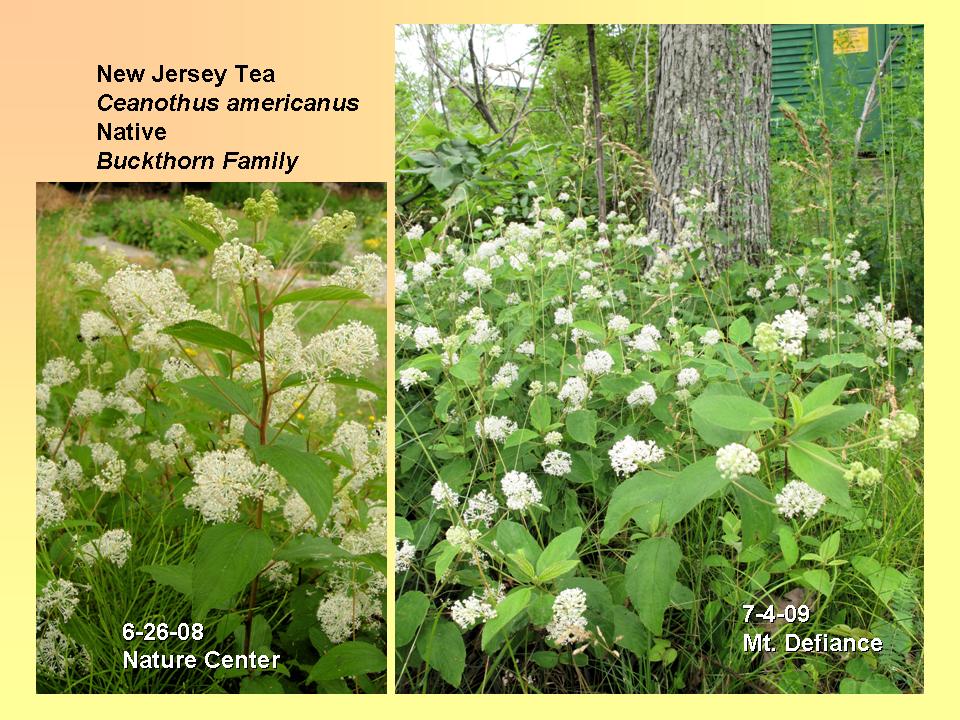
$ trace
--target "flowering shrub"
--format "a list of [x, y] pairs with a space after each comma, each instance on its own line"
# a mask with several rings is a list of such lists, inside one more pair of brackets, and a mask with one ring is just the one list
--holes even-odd
[[[428, 231], [418, 225], [398, 231], [397, 292], [397, 676], [400, 689], [460, 687], [476, 691], [677, 690], [695, 682], [721, 690], [834, 688], [845, 676], [898, 671], [917, 639], [915, 575], [875, 548], [895, 521], [890, 516], [920, 493], [909, 459], [918, 437], [923, 368], [921, 330], [860, 282], [868, 269], [853, 234], [835, 241], [815, 237], [782, 252], [770, 249], [761, 267], [730, 259], [730, 248], [711, 233], [712, 205], [694, 191], [672, 203], [683, 229], [680, 241], [669, 246], [620, 209], [601, 220], [575, 216], [576, 204], [547, 207], [540, 197], [526, 223], [506, 222], [498, 210], [462, 229], [438, 220]], [[893, 649], [871, 665], [776, 662], [743, 651], [743, 634], [764, 630], [744, 617], [743, 605], [782, 607], [786, 601], [815, 608], [810, 625], [795, 632], [880, 637]], [[688, 669], [672, 674], [672, 662]]]
[[[210, 253], [208, 276], [198, 282], [193, 298], [170, 269], [147, 269], [111, 257], [101, 269], [84, 260], [71, 267], [77, 299], [88, 307], [79, 320], [77, 354], [55, 357], [43, 366], [37, 386], [37, 672], [42, 687], [57, 690], [94, 686], [123, 663], [122, 651], [206, 653], [280, 657], [279, 664], [227, 666], [206, 670], [206, 689], [253, 692], [378, 690], [384, 679], [386, 560], [385, 427], [372, 413], [382, 404], [383, 389], [367, 379], [383, 353], [374, 329], [356, 320], [336, 320], [341, 307], [380, 291], [385, 266], [376, 256], [360, 256], [332, 276], [301, 282], [302, 262], [272, 255], [262, 242], [269, 220], [279, 209], [269, 190], [257, 199], [247, 199], [243, 211], [255, 229], [250, 242], [236, 238], [237, 222], [203, 200], [187, 196], [188, 233]], [[340, 243], [355, 223], [351, 213], [340, 213], [310, 226], [298, 248], [301, 259], [327, 243]], [[126, 623], [141, 631], [147, 623], [190, 626], [188, 642], [117, 642]], [[146, 690], [198, 687], [197, 681], [150, 673]], [[319, 332], [304, 333], [320, 303], [340, 303]], [[367, 409], [368, 424], [342, 419], [344, 401]]]

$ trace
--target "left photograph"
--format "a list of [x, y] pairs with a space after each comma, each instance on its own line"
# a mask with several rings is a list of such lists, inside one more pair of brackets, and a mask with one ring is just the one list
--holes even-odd
[[36, 369], [36, 689], [38, 693], [383, 693], [386, 689], [386, 234], [385, 183], [41, 183], [37, 184]]

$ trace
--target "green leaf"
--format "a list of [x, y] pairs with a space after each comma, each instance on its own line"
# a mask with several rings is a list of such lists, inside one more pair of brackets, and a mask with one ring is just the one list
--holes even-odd
[[327, 382], [338, 385], [358, 389], [363, 389], [374, 393], [382, 398], [386, 398], [386, 391], [382, 386], [362, 378], [354, 378], [336, 374], [326, 377]]
[[550, 542], [537, 559], [536, 570], [538, 576], [548, 568], [557, 563], [568, 560], [572, 557], [576, 556], [577, 548], [581, 540], [583, 531], [583, 527], [576, 527], [557, 536]]
[[348, 641], [332, 647], [313, 667], [308, 678], [308, 682], [315, 682], [382, 672], [386, 670], [387, 662], [385, 654], [378, 648], [368, 643], [360, 641]]
[[881, 565], [876, 559], [864, 556], [856, 556], [850, 561], [854, 568], [870, 583], [871, 587], [883, 603], [890, 603], [895, 593], [907, 582], [907, 578], [895, 568]]
[[494, 641], [499, 633], [528, 606], [531, 598], [531, 587], [519, 587], [513, 589], [496, 607], [496, 616], [485, 623], [482, 634], [482, 648], [485, 652]]
[[334, 544], [330, 539], [311, 535], [302, 535], [293, 539], [283, 548], [276, 553], [276, 560], [284, 560], [296, 564], [308, 564], [317, 561], [328, 560], [332, 558], [352, 558], [352, 554]]
[[841, 536], [839, 531], [833, 533], [820, 543], [818, 553], [822, 562], [826, 563], [833, 559], [839, 552]]
[[572, 439], [595, 448], [595, 438], [597, 430], [597, 417], [595, 412], [590, 410], [578, 410], [567, 415], [566, 422], [566, 426], [568, 433]]
[[541, 551], [537, 543], [525, 527], [513, 521], [507, 520], [500, 522], [497, 526], [496, 535], [497, 543], [501, 551], [508, 556], [513, 553], [518, 552], [522, 554], [531, 565], [536, 563]]
[[463, 639], [456, 625], [446, 620], [438, 619], [435, 624], [424, 628], [421, 632], [417, 642], [417, 650], [428, 666], [438, 671], [443, 679], [454, 687], [459, 687], [465, 665], [466, 654]]
[[778, 538], [779, 544], [787, 570], [799, 560], [799, 549], [792, 529], [788, 526], [782, 525], [778, 530]]
[[812, 443], [804, 441], [794, 441], [788, 446], [787, 455], [789, 466], [801, 480], [843, 507], [851, 507], [847, 483], [844, 477], [844, 470], [830, 452]]
[[804, 411], [808, 413], [820, 407], [832, 405], [836, 399], [839, 398], [851, 376], [850, 374], [843, 375], [831, 378], [819, 384], [804, 397], [802, 402]]
[[228, 523], [208, 527], [202, 533], [199, 540], [192, 577], [194, 616], [201, 621], [208, 611], [225, 603], [245, 588], [260, 572], [272, 558], [273, 545], [266, 532], [238, 524]]
[[221, 237], [211, 229], [190, 220], [174, 217], [174, 222], [178, 224], [185, 233], [207, 251], [208, 254], [212, 254], [223, 241]]
[[650, 645], [650, 635], [644, 627], [636, 613], [622, 606], [618, 605], [613, 608], [615, 627], [615, 643], [627, 649], [639, 658], [644, 658]]
[[572, 327], [588, 333], [598, 341], [602, 342], [606, 337], [606, 330], [601, 326], [593, 321], [585, 320], [578, 320], [573, 323]]
[[214, 376], [196, 376], [180, 381], [178, 384], [187, 394], [217, 409], [230, 414], [243, 414], [249, 417], [256, 416], [256, 405], [251, 392], [238, 383], [228, 379]]
[[465, 353], [459, 360], [459, 361], [450, 367], [450, 374], [454, 377], [472, 386], [480, 382], [480, 355], [473, 353]]
[[829, 574], [826, 570], [820, 569], [806, 570], [801, 576], [804, 582], [825, 596], [829, 596], [832, 591], [832, 582]]
[[658, 636], [662, 633], [664, 613], [670, 602], [670, 596], [682, 556], [679, 546], [671, 538], [657, 537], [644, 540], [638, 546], [636, 552], [626, 564], [626, 590], [644, 626], [652, 633]]
[[163, 332], [179, 339], [206, 347], [221, 350], [235, 351], [252, 357], [256, 355], [252, 347], [242, 338], [209, 323], [197, 320], [188, 320], [165, 328]]
[[750, 323], [745, 317], [741, 316], [728, 326], [727, 333], [729, 339], [738, 345], [742, 345], [748, 342], [752, 336], [752, 331]]
[[369, 296], [362, 292], [354, 289], [338, 286], [329, 285], [319, 287], [307, 288], [284, 294], [273, 301], [273, 305], [279, 305], [288, 303], [301, 302], [344, 301], [369, 299]]
[[796, 430], [791, 437], [795, 440], [814, 440], [831, 435], [853, 423], [860, 421], [872, 408], [869, 404], [858, 403], [840, 406], [834, 411], [824, 416], [813, 419], [808, 418], [808, 422]]
[[192, 582], [193, 566], [187, 563], [182, 563], [177, 565], [156, 565], [140, 567], [141, 571], [148, 573], [156, 583], [172, 587], [183, 595], [190, 597], [192, 593]]
[[516, 447], [524, 443], [529, 442], [538, 438], [538, 434], [533, 430], [526, 428], [519, 428], [508, 436], [503, 445], [504, 448]]
[[743, 551], [766, 540], [774, 529], [775, 517], [773, 510], [773, 495], [767, 486], [757, 479], [744, 476], [734, 482], [734, 493], [740, 510], [742, 545]]
[[608, 504], [604, 525], [600, 537], [601, 542], [609, 542], [632, 517], [642, 529], [652, 531], [661, 526], [669, 526], [675, 524], [702, 501], [724, 489], [730, 483], [719, 475], [714, 457], [710, 456], [686, 467], [677, 475], [669, 477], [650, 472], [642, 472], [618, 486], [614, 491]]
[[718, 395], [702, 395], [691, 403], [691, 410], [713, 424], [723, 428], [746, 432], [768, 429], [774, 425], [774, 419], [769, 409], [764, 405], [744, 396]]
[[254, 452], [258, 460], [266, 463], [280, 473], [307, 504], [314, 515], [318, 526], [322, 526], [332, 506], [333, 486], [334, 473], [323, 459], [313, 454], [278, 445], [272, 446], [254, 446]]
[[579, 557], [567, 560], [557, 561], [536, 572], [535, 576], [540, 582], [545, 583], [555, 580], [557, 578], [570, 572], [579, 566], [580, 562]]
[[430, 599], [422, 592], [414, 590], [406, 592], [397, 599], [395, 607], [394, 636], [397, 647], [401, 647], [411, 642], [414, 638], [418, 629], [423, 621], [430, 605]]
[[544, 433], [551, 424], [551, 411], [549, 403], [545, 395], [540, 394], [532, 402], [529, 409], [531, 425], [540, 433]]

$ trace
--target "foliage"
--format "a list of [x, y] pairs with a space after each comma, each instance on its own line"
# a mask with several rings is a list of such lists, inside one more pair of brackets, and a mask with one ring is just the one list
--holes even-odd
[[[645, 232], [644, 214], [623, 203], [600, 225], [571, 194], [535, 198], [523, 222], [508, 222], [501, 207], [468, 222], [437, 221], [428, 227], [407, 224], [397, 244], [397, 668], [398, 691], [491, 692], [827, 692], [916, 691], [922, 689], [922, 603], [914, 569], [922, 565], [922, 490], [918, 418], [922, 416], [923, 332], [864, 280], [868, 271], [856, 235], [802, 236], [755, 267], [739, 261], [721, 272], [714, 263], [724, 240], [711, 231], [714, 206], [693, 190], [674, 206], [687, 220], [684, 242], [669, 247]], [[787, 633], [885, 640], [884, 654], [802, 653], [784, 648]], [[747, 651], [744, 636], [770, 632], [776, 652]], [[767, 614], [787, 607], [806, 608], [807, 620], [787, 624]], [[529, 185], [510, 177], [503, 182], [516, 195]]]
[[183, 232], [177, 220], [182, 214], [169, 202], [157, 199], [137, 200], [123, 198], [107, 204], [100, 204], [87, 224], [87, 231], [108, 236], [118, 242], [151, 250], [163, 259], [178, 255], [194, 259], [203, 253], [202, 247], [192, 242]]
[[[386, 495], [385, 478], [384, 389], [370, 377], [382, 379], [383, 319], [376, 330], [355, 320], [369, 294], [382, 288], [383, 262], [359, 255], [356, 264], [302, 289], [294, 283], [307, 257], [324, 244], [343, 242], [355, 219], [346, 212], [304, 229], [295, 255], [270, 245], [268, 227], [280, 207], [270, 191], [243, 204], [251, 244], [237, 240], [238, 223], [201, 198], [188, 196], [180, 231], [210, 254], [209, 276], [142, 268], [113, 256], [71, 264], [72, 304], [80, 306], [76, 340], [67, 352], [44, 362], [37, 383], [37, 684], [44, 692], [382, 692], [385, 684]], [[199, 661], [197, 669], [154, 672], [122, 671], [124, 652], [192, 653]], [[266, 659], [256, 667], [206, 663], [210, 651], [215, 659], [253, 654]], [[365, 408], [364, 423], [342, 417], [350, 407]], [[157, 633], [157, 641], [135, 633]]]

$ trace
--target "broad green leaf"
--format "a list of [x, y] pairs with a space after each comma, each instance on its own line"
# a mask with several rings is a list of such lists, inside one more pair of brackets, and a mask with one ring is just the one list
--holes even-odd
[[220, 377], [210, 376], [196, 376], [181, 381], [177, 384], [188, 394], [217, 409], [230, 414], [244, 414], [251, 418], [256, 415], [256, 405], [251, 392], [235, 381]]
[[844, 478], [844, 470], [830, 452], [819, 446], [805, 441], [794, 441], [788, 446], [787, 453], [788, 462], [791, 469], [801, 480], [843, 507], [850, 507], [850, 501], [847, 482]]
[[313, 454], [278, 445], [254, 447], [254, 451], [259, 461], [267, 463], [282, 475], [307, 504], [314, 515], [318, 526], [322, 526], [332, 506], [333, 486], [334, 473], [323, 459]]
[[553, 580], [574, 570], [581, 563], [577, 557], [573, 559], [557, 561], [548, 565], [541, 570], [536, 571], [535, 577], [541, 582], [545, 583]]
[[500, 549], [506, 556], [519, 551], [532, 565], [536, 563], [541, 551], [537, 543], [525, 527], [513, 521], [505, 520], [498, 524], [496, 532], [497, 543]]
[[769, 537], [774, 528], [775, 520], [773, 495], [767, 486], [755, 478], [743, 476], [734, 481], [734, 492], [740, 511], [742, 546], [744, 550], [763, 542]]
[[850, 561], [854, 568], [870, 583], [871, 587], [883, 603], [890, 603], [895, 593], [907, 582], [907, 578], [895, 568], [881, 565], [876, 559], [865, 556], [856, 556]]
[[411, 642], [424, 619], [430, 604], [429, 598], [422, 592], [414, 590], [406, 592], [397, 599], [395, 607], [394, 634], [396, 645], [401, 647]]
[[455, 364], [450, 367], [450, 374], [457, 379], [461, 380], [471, 386], [476, 385], [480, 380], [480, 365], [481, 359], [479, 355], [475, 353], [465, 353]]
[[500, 632], [527, 607], [531, 598], [531, 587], [520, 587], [512, 589], [496, 607], [496, 616], [485, 623], [482, 634], [482, 648], [485, 652], [494, 641]]
[[360, 641], [347, 641], [333, 647], [323, 655], [313, 667], [308, 678], [309, 682], [315, 682], [382, 672], [386, 670], [387, 662], [385, 654], [378, 648], [371, 644]]
[[832, 582], [829, 574], [826, 570], [820, 569], [806, 570], [802, 575], [802, 579], [811, 587], [827, 597], [832, 593]]
[[190, 597], [192, 593], [192, 584], [193, 566], [187, 563], [182, 563], [177, 565], [154, 565], [140, 567], [141, 571], [148, 573], [156, 583], [172, 587], [183, 595]]
[[781, 525], [778, 530], [778, 537], [779, 545], [787, 569], [795, 565], [799, 557], [799, 550], [792, 528], [785, 525]]
[[189, 237], [200, 245], [208, 254], [212, 254], [218, 246], [222, 244], [223, 240], [217, 233], [210, 229], [193, 221], [181, 218], [174, 217], [173, 219]]
[[213, 325], [199, 320], [188, 320], [165, 328], [164, 332], [176, 338], [210, 348], [221, 350], [235, 351], [253, 357], [257, 355], [248, 342], [236, 335]]
[[505, 448], [515, 447], [536, 439], [539, 437], [538, 433], [528, 428], [520, 428], [509, 435], [502, 446]]
[[692, 411], [712, 423], [720, 427], [732, 430], [747, 432], [767, 429], [773, 426], [774, 419], [769, 409], [764, 405], [744, 396], [719, 395], [702, 395], [691, 403]]
[[831, 435], [853, 423], [858, 422], [872, 409], [870, 405], [859, 403], [839, 406], [837, 410], [829, 414], [812, 420], [798, 428], [792, 435], [793, 440], [814, 440]]
[[337, 385], [370, 391], [382, 398], [386, 397], [386, 391], [382, 386], [362, 378], [354, 378], [336, 374], [326, 377], [327, 382]]
[[542, 394], [535, 397], [530, 406], [530, 417], [531, 425], [540, 433], [545, 432], [551, 423], [551, 411], [549, 403], [545, 395]]
[[342, 549], [327, 538], [308, 535], [302, 535], [293, 539], [284, 547], [277, 552], [276, 560], [284, 560], [296, 564], [308, 564], [333, 558], [352, 558], [352, 554]]
[[597, 417], [595, 412], [590, 410], [579, 410], [568, 414], [566, 420], [566, 426], [568, 433], [572, 439], [595, 448], [595, 438], [597, 430]]
[[702, 501], [725, 488], [730, 483], [719, 475], [713, 455], [686, 467], [676, 476], [666, 477], [657, 473], [643, 472], [625, 481], [615, 489], [611, 497], [600, 538], [601, 542], [609, 542], [632, 517], [642, 529], [652, 531], [660, 527], [675, 524]]
[[824, 563], [828, 562], [836, 556], [839, 551], [841, 536], [838, 530], [830, 535], [820, 543], [818, 553], [821, 559]]
[[741, 316], [728, 326], [727, 333], [729, 339], [738, 345], [742, 345], [748, 342], [752, 336], [752, 331], [750, 323], [745, 317]]
[[241, 680], [240, 687], [240, 694], [284, 694], [284, 690], [283, 686], [277, 677], [273, 676], [259, 675], [260, 676], [245, 677]]
[[665, 537], [657, 537], [642, 541], [638, 546], [636, 552], [627, 563], [625, 572], [627, 592], [644, 626], [657, 637], [662, 633], [664, 613], [670, 602], [670, 596], [682, 556], [680, 548], [673, 539]]
[[650, 634], [644, 627], [636, 613], [625, 607], [618, 605], [614, 607], [615, 639], [616, 644], [628, 650], [639, 658], [644, 658], [650, 645]]
[[537, 559], [536, 570], [538, 575], [557, 562], [568, 560], [575, 555], [583, 533], [583, 528], [576, 527], [557, 536], [550, 542]]
[[354, 289], [344, 287], [328, 285], [319, 287], [307, 288], [287, 293], [275, 299], [272, 305], [279, 305], [288, 303], [301, 302], [344, 301], [369, 299], [369, 296], [362, 292]]
[[804, 411], [808, 413], [822, 406], [828, 406], [832, 404], [839, 398], [851, 376], [850, 374], [843, 375], [831, 378], [819, 384], [804, 397], [802, 402]]
[[602, 342], [606, 337], [606, 330], [601, 326], [593, 321], [585, 320], [578, 320], [573, 323], [572, 327], [583, 331], [591, 335], [598, 341]]
[[208, 527], [202, 533], [199, 540], [192, 577], [194, 616], [201, 621], [210, 609], [221, 605], [245, 589], [271, 559], [274, 547], [266, 532], [238, 524], [228, 523]]
[[417, 650], [428, 666], [438, 671], [443, 679], [454, 687], [459, 687], [465, 665], [466, 653], [463, 639], [457, 626], [448, 620], [437, 619], [435, 623], [423, 627], [417, 641]]

